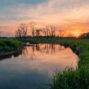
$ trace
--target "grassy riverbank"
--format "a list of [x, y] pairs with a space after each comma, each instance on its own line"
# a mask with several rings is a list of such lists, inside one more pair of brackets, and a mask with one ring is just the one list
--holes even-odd
[[22, 46], [22, 42], [21, 42], [17, 40], [13, 40], [15, 39], [11, 40], [0, 40], [0, 55], [5, 53], [5, 55], [8, 51], [9, 52], [13, 51], [21, 47]]
[[51, 88], [49, 89], [89, 89], [89, 40], [87, 39], [66, 39], [60, 38], [62, 39], [56, 38], [51, 38], [37, 37], [39, 38], [35, 37], [37, 38], [33, 37], [35, 38], [30, 38], [28, 39], [30, 43], [47, 43], [60, 44], [65, 46], [66, 47], [71, 47], [73, 50], [79, 57], [80, 58], [79, 65], [78, 69], [75, 71], [71, 70], [67, 70], [62, 73], [58, 73], [54, 75], [56, 76], [54, 76], [49, 87]]

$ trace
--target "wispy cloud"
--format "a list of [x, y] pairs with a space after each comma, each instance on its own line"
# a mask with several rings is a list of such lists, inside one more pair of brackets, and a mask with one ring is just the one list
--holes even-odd
[[1, 1], [0, 2], [0, 22], [17, 21], [36, 21], [50, 23], [60, 23], [72, 21], [79, 20], [85, 20], [89, 19], [89, 0], [26, 0], [28, 1], [24, 0], [3, 0]]

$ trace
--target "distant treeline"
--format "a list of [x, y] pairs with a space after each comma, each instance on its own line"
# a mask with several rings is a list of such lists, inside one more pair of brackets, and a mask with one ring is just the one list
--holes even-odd
[[87, 33], [82, 34], [79, 38], [89, 38], [89, 32]]

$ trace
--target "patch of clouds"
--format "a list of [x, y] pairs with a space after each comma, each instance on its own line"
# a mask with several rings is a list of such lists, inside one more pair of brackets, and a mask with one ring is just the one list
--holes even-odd
[[[53, 23], [59, 23], [66, 22], [74, 20], [84, 20], [89, 18], [89, 0], [43, 0], [45, 1], [37, 0], [26, 0], [28, 1], [24, 0], [4, 0], [0, 1], [5, 6], [0, 6], [4, 8], [1, 9], [0, 16], [0, 21], [4, 22], [4, 21], [8, 22], [9, 21], [36, 21], [40, 22]], [[5, 2], [8, 1], [10, 2]]]

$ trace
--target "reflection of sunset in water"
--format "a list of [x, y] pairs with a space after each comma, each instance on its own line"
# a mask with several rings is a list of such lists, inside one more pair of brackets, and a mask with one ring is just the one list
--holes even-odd
[[[20, 88], [23, 89], [24, 86], [25, 88], [26, 89], [37, 89], [37, 88], [39, 89], [39, 86], [43, 86], [41, 87], [48, 85], [50, 77], [51, 77], [51, 75], [58, 71], [60, 72], [64, 70], [66, 69], [64, 68], [71, 68], [76, 69], [78, 66], [78, 61], [79, 59], [75, 53], [73, 53], [73, 51], [69, 48], [65, 48], [64, 46], [49, 44], [34, 44], [34, 45], [26, 47], [20, 55], [15, 57], [13, 55], [11, 58], [7, 58], [1, 61], [0, 62], [0, 77], [1, 83], [0, 87], [2, 86], [2, 88], [0, 88], [0, 89], [5, 89], [3, 88], [6, 86], [12, 87], [10, 88], [13, 89], [13, 87], [16, 87], [16, 89], [20, 89], [19, 88], [19, 86], [21, 86]], [[13, 81], [15, 82], [12, 82]]]
[[[50, 74], [53, 73], [58, 70], [58, 71], [62, 71], [66, 68], [70, 68], [70, 67], [74, 69], [76, 69], [78, 61], [78, 57], [74, 54], [70, 48], [65, 48], [62, 46], [58, 45], [54, 45], [50, 44], [51, 45], [45, 44], [39, 44], [41, 45], [36, 45], [29, 47], [28, 47], [23, 51], [22, 58], [25, 57], [25, 60], [29, 60], [29, 67], [30, 66], [34, 69], [35, 69], [41, 72], [49, 72]], [[31, 58], [32, 61], [30, 61]]]

